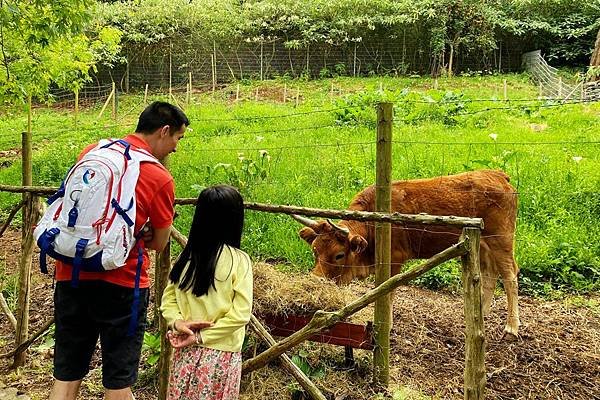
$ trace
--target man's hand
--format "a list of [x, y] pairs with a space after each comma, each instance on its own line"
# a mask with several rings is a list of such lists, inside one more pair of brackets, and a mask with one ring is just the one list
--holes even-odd
[[213, 323], [208, 321], [189, 321], [177, 320], [174, 324], [175, 332], [168, 332], [167, 337], [174, 348], [180, 348], [200, 343], [200, 336], [195, 333], [200, 330], [209, 327], [213, 325]]
[[146, 243], [148, 243], [152, 241], [154, 236], [154, 230], [150, 221], [147, 221], [142, 228], [140, 232], [140, 236], [142, 240]]

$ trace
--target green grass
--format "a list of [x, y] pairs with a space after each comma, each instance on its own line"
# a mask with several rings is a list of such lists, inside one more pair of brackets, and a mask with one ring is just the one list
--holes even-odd
[[[194, 94], [192, 106], [186, 109], [192, 128], [170, 160], [169, 167], [176, 181], [178, 197], [195, 197], [204, 186], [225, 182], [238, 186], [247, 201], [343, 209], [356, 192], [375, 181], [375, 111], [371, 103], [378, 100], [394, 100], [396, 120], [394, 128], [393, 178], [404, 179], [434, 176], [490, 167], [504, 169], [519, 192], [519, 209], [517, 239], [517, 260], [521, 268], [521, 288], [532, 293], [544, 293], [556, 289], [579, 292], [597, 290], [600, 276], [600, 224], [600, 175], [599, 144], [598, 123], [600, 119], [600, 104], [555, 105], [544, 101], [524, 107], [518, 100], [535, 98], [538, 92], [525, 75], [440, 78], [438, 90], [433, 89], [434, 80], [423, 78], [341, 78], [310, 82], [295, 81], [244, 82], [240, 87], [242, 101], [234, 102], [236, 84], [213, 93]], [[99, 106], [81, 113], [79, 129], [75, 132], [71, 110], [36, 109], [34, 117], [34, 184], [57, 185], [83, 145], [108, 136], [121, 136], [132, 130], [141, 109], [142, 95], [120, 96], [120, 124], [116, 128], [108, 115], [97, 121]], [[256, 259], [275, 259], [301, 269], [309, 269], [313, 260], [308, 246], [297, 236], [299, 225], [286, 216], [248, 211], [243, 247]], [[0, 150], [18, 148], [26, 119], [21, 113], [4, 114], [0, 121]], [[451, 267], [423, 282], [435, 287], [454, 284], [458, 268]], [[20, 163], [16, 158], [13, 164], [0, 169], [0, 183], [20, 183]], [[192, 211], [191, 207], [178, 207], [177, 229], [188, 231]], [[471, 100], [503, 98], [503, 79], [508, 80], [510, 102], [479, 102]], [[0, 207], [5, 213], [18, 197], [0, 193]], [[292, 101], [282, 103], [284, 87]], [[297, 87], [300, 91], [300, 105], [294, 106]], [[334, 111], [308, 113], [317, 109]], [[259, 100], [253, 101], [258, 86]]]

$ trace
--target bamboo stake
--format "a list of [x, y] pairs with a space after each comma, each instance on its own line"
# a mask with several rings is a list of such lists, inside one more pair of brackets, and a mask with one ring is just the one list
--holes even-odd
[[322, 330], [332, 326], [364, 308], [381, 296], [389, 293], [399, 286], [405, 284], [442, 263], [456, 257], [463, 255], [466, 251], [467, 241], [461, 241], [456, 244], [435, 255], [418, 266], [413, 268], [406, 272], [392, 277], [382, 284], [339, 310], [334, 312], [317, 311], [311, 320], [305, 327], [286, 338], [278, 342], [266, 351], [244, 362], [242, 368], [242, 375], [262, 367], [279, 356]]
[[171, 99], [173, 98], [172, 89], [172, 42], [170, 42], [169, 55], [169, 98]]
[[[326, 400], [326, 398], [313, 382], [295, 365], [287, 355], [282, 354], [278, 357], [282, 363], [284, 368], [292, 375], [309, 395], [313, 400]], [[277, 343], [274, 339], [260, 322], [254, 315], [252, 315], [249, 323], [252, 328], [257, 334], [268, 346], [272, 346]]]
[[353, 64], [353, 77], [356, 77], [356, 70], [357, 52], [357, 45], [355, 42], [354, 47]]
[[130, 68], [129, 57], [127, 53], [126, 58], [126, 62], [125, 81], [125, 93], [129, 94], [130, 80]]
[[299, 87], [297, 87], [296, 95], [295, 100], [295, 107], [298, 107], [299, 103], [299, 99], [300, 93]]
[[[310, 217], [333, 218], [348, 220], [364, 221], [387, 222], [398, 224], [405, 223], [409, 224], [432, 225], [441, 225], [484, 228], [483, 220], [480, 218], [476, 218], [449, 216], [442, 216], [422, 214], [415, 215], [411, 214], [392, 213], [390, 214], [374, 212], [347, 210], [342, 210], [322, 209], [303, 207], [247, 202], [243, 206], [250, 210], [286, 214], [297, 214]], [[54, 193], [59, 189], [56, 187], [48, 187], [18, 186], [4, 185], [0, 184], [0, 192], [21, 193], [33, 193], [39, 195], [49, 195]], [[198, 198], [175, 198], [175, 205], [195, 205]]]
[[16, 354], [24, 352], [29, 346], [49, 329], [54, 323], [54, 318], [52, 317], [41, 326], [38, 330], [25, 341], [15, 349], [7, 353], [0, 355], [0, 358], [7, 358], [11, 357]]
[[79, 89], [75, 89], [74, 91], [75, 99], [74, 119], [74, 125], [75, 131], [77, 131], [78, 123], [79, 103]]
[[115, 88], [113, 82], [113, 87], [101, 110], [98, 116], [98, 118], [99, 120], [102, 116], [105, 110], [112, 99], [112, 98], [114, 95]]
[[260, 47], [260, 79], [262, 82], [263, 78], [263, 43], [261, 40]]
[[216, 89], [217, 79], [217, 73], [216, 60], [217, 56], [216, 41], [213, 41], [213, 93]]
[[186, 96], [186, 106], [189, 106], [190, 104], [192, 88], [192, 76], [191, 72], [188, 72], [188, 80]]
[[479, 229], [473, 228], [464, 228], [461, 239], [466, 240], [468, 252], [461, 257], [463, 269], [462, 274], [464, 298], [465, 328], [465, 359], [464, 382], [464, 400], [479, 400], [484, 398], [486, 379], [484, 359], [485, 355], [485, 340], [481, 296], [481, 283], [479, 250], [481, 233]]
[[503, 81], [503, 88], [504, 96], [504, 100], [508, 100], [507, 85], [507, 81], [505, 78]]
[[20, 202], [14, 206], [13, 207], [10, 212], [7, 219], [4, 223], [0, 229], [0, 237], [3, 237], [2, 236], [14, 218], [18, 211], [22, 208], [25, 203], [25, 200], [21, 200], [21, 202]]
[[148, 84], [145, 85], [144, 98], [144, 104], [147, 104], [148, 92]]
[[283, 99], [283, 103], [286, 103], [287, 101], [287, 84], [284, 84]]
[[7, 317], [11, 325], [16, 332], [17, 329], [17, 321], [14, 315], [10, 309], [1, 291], [0, 292], [0, 306]]
[[112, 117], [115, 121], [117, 117], [117, 99], [116, 84], [113, 80], [112, 85]]
[[213, 94], [215, 91], [216, 82], [215, 79], [215, 57], [212, 53], [210, 56], [210, 67], [212, 72], [213, 86]]
[[[380, 103], [377, 108], [378, 118], [376, 160], [376, 211], [388, 213], [391, 211], [391, 173], [393, 107], [393, 103]], [[376, 344], [373, 354], [373, 379], [376, 386], [388, 387], [389, 381], [389, 359], [391, 320], [391, 294], [380, 297], [375, 303], [374, 318], [374, 332]], [[375, 285], [379, 286], [390, 278], [391, 274], [391, 225], [387, 223], [375, 223]]]

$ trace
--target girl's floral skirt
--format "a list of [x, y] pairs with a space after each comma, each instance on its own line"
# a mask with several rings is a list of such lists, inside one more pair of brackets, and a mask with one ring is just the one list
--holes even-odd
[[169, 383], [168, 400], [222, 400], [237, 399], [239, 396], [242, 361], [241, 352], [228, 352], [196, 346], [189, 346], [174, 350], [172, 368]]

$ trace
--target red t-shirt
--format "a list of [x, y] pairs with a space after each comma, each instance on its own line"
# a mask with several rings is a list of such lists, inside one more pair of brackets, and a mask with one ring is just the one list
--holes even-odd
[[[136, 210], [135, 233], [139, 232], [145, 222], [149, 219], [154, 228], [165, 228], [171, 226], [173, 221], [174, 203], [174, 181], [169, 172], [160, 164], [148, 162], [142, 162], [140, 166], [140, 172], [135, 192], [137, 205]], [[102, 272], [90, 272], [80, 271], [80, 280], [100, 280], [127, 287], [134, 288], [138, 252], [136, 246], [131, 252], [124, 266], [115, 270]], [[71, 281], [72, 266], [56, 260], [56, 281]], [[143, 263], [140, 284], [140, 288], [148, 288], [150, 283], [148, 275], [149, 259], [146, 249], [144, 247]], [[150, 152], [150, 148], [144, 140], [134, 135], [129, 135], [123, 139], [131, 144], [133, 148], [140, 148]], [[79, 156], [80, 159], [98, 144], [93, 144], [86, 147]]]

